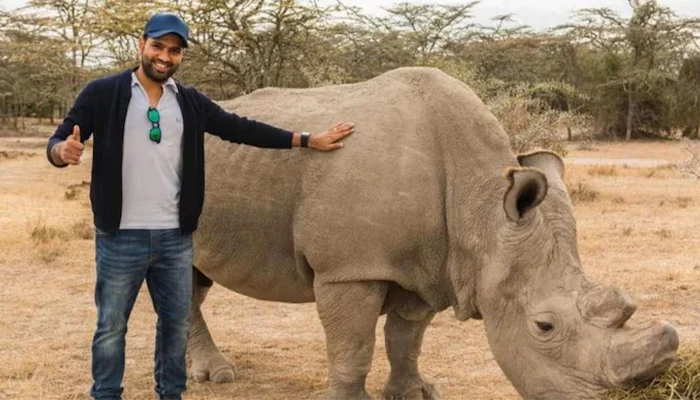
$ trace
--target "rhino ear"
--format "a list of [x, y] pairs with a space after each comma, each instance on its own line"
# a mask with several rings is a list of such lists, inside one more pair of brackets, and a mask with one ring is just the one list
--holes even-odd
[[524, 167], [531, 167], [536, 168], [543, 172], [547, 178], [549, 184], [555, 187], [560, 187], [561, 189], [565, 189], [563, 179], [565, 170], [563, 161], [559, 155], [553, 152], [544, 150], [535, 151], [518, 155], [517, 159], [520, 165]]
[[533, 168], [510, 168], [505, 171], [505, 175], [510, 183], [504, 198], [504, 209], [506, 214], [509, 219], [515, 222], [519, 222], [528, 217], [529, 213], [535, 209], [545, 198], [548, 188], [547, 178], [544, 173], [537, 169]]

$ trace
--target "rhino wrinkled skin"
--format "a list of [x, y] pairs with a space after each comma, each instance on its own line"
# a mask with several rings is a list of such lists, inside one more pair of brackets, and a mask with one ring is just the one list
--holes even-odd
[[[231, 144], [212, 137], [206, 139], [206, 202], [195, 241], [197, 268], [214, 282], [236, 292], [262, 300], [299, 303], [315, 301], [326, 336], [330, 399], [369, 398], [364, 385], [372, 360], [378, 316], [387, 314], [384, 330], [391, 372], [384, 390], [385, 398], [438, 399], [438, 392], [417, 369], [423, 334], [435, 313], [451, 307], [459, 320], [482, 318], [494, 357], [519, 394], [528, 399], [593, 399], [600, 390], [638, 382], [662, 373], [674, 359], [679, 340], [673, 327], [663, 322], [636, 329], [624, 325], [636, 309], [632, 301], [617, 288], [590, 283], [584, 276], [578, 254], [572, 205], [563, 182], [564, 165], [558, 155], [542, 151], [516, 156], [510, 151], [508, 138], [492, 114], [466, 85], [436, 69], [403, 67], [362, 83], [311, 89], [264, 89], [221, 105], [228, 110], [293, 130], [318, 132], [338, 121], [355, 121], [356, 133], [347, 139], [345, 149], [328, 154], [307, 150], [269, 150]], [[233, 381], [234, 371], [213, 342], [199, 308], [209, 288], [195, 284], [190, 337], [191, 373], [196, 380]]]

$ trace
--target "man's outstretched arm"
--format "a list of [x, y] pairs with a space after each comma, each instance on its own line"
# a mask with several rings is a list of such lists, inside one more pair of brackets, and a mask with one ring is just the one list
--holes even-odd
[[225, 111], [218, 105], [203, 95], [199, 94], [206, 104], [207, 132], [214, 134], [226, 140], [237, 143], [246, 144], [258, 147], [269, 148], [307, 147], [322, 151], [328, 151], [340, 149], [344, 145], [340, 141], [354, 132], [354, 124], [345, 122], [335, 124], [326, 131], [314, 134], [298, 132], [293, 132], [231, 113]]

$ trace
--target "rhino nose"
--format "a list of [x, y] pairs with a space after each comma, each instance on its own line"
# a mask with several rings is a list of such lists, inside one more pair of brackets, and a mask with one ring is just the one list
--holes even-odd
[[636, 306], [630, 297], [617, 288], [612, 286], [597, 286], [587, 292], [579, 298], [578, 303], [579, 311], [584, 319], [594, 325], [605, 328], [621, 328], [629, 318], [633, 315], [636, 310]]
[[673, 326], [666, 322], [659, 322], [649, 327], [631, 331], [621, 331], [614, 334], [611, 341], [611, 351], [609, 355], [609, 363], [613, 377], [613, 385], [628, 385], [638, 383], [652, 378], [664, 372], [676, 359], [676, 354], [679, 344], [678, 334]]

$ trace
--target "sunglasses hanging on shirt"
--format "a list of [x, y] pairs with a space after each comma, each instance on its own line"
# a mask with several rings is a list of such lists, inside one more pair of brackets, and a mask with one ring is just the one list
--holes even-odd
[[160, 115], [157, 109], [153, 107], [149, 107], [147, 111], [147, 119], [151, 122], [152, 126], [149, 132], [149, 136], [150, 140], [156, 143], [160, 143], [161, 139], [161, 133], [162, 135], [161, 129], [159, 124], [160, 120]]

